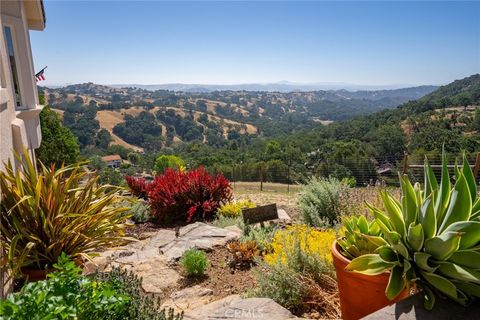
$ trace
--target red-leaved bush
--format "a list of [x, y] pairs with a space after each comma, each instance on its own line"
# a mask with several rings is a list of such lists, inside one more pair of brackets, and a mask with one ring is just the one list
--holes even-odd
[[133, 195], [139, 198], [147, 199], [148, 198], [148, 194], [147, 189], [148, 184], [144, 178], [136, 178], [127, 175], [126, 177], [125, 175], [125, 179]]
[[[232, 200], [232, 191], [228, 180], [221, 174], [213, 175], [209, 174], [203, 167], [201, 167], [185, 172], [171, 169], [167, 169], [163, 174], [158, 176], [149, 184], [146, 187], [151, 213], [157, 223], [163, 224], [180, 223], [188, 223], [199, 220], [208, 220], [213, 218], [218, 208], [223, 204]], [[131, 186], [138, 186], [134, 181], [126, 181], [132, 189], [132, 193], [136, 193]]]

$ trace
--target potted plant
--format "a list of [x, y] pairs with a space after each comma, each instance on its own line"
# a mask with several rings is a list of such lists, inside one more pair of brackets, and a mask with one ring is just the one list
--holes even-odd
[[100, 247], [117, 245], [127, 240], [124, 236], [125, 221], [127, 217], [124, 212], [129, 209], [112, 205], [119, 199], [118, 187], [106, 186], [97, 186], [97, 178], [88, 179], [88, 173], [83, 170], [80, 164], [68, 166], [62, 166], [57, 170], [53, 164], [50, 168], [40, 164], [38, 171], [28, 153], [24, 152], [22, 156], [17, 156], [17, 161], [21, 166], [15, 169], [10, 162], [6, 163], [4, 171], [0, 171], [0, 189], [2, 190], [0, 202], [0, 239], [5, 259], [0, 260], [1, 271], [9, 271], [10, 277], [19, 277], [23, 271], [25, 277], [36, 280], [44, 278], [63, 251], [79, 264], [82, 259], [91, 260], [91, 252]]
[[[361, 318], [392, 303], [385, 295], [385, 290], [387, 286], [389, 277], [388, 271], [373, 275], [368, 275], [357, 273], [348, 272], [346, 268], [354, 258], [373, 253], [380, 247], [387, 245], [387, 243], [382, 237], [382, 233], [378, 225], [374, 221], [368, 222], [364, 215], [348, 217], [343, 219], [343, 228], [344, 236], [333, 243], [332, 250], [333, 263], [336, 270], [340, 302], [341, 306], [342, 318], [348, 320]], [[403, 294], [398, 297], [398, 300], [408, 296], [408, 290], [404, 290]], [[358, 290], [362, 290], [360, 295]]]
[[425, 309], [433, 309], [436, 296], [449, 298], [465, 306], [480, 294], [480, 200], [477, 193], [477, 186], [471, 169], [464, 155], [462, 167], [455, 166], [455, 182], [452, 186], [445, 154], [442, 159], [441, 181], [438, 183], [431, 167], [425, 159], [425, 179], [423, 188], [417, 183], [413, 187], [407, 176], [400, 176], [402, 196], [399, 201], [386, 192], [381, 193], [385, 210], [370, 206], [376, 222], [383, 234], [386, 244], [378, 248], [375, 253], [367, 254], [356, 258], [347, 266], [348, 270], [367, 275], [375, 275], [390, 270], [389, 281], [385, 292], [388, 299], [396, 299], [410, 285], [414, 284], [423, 291]]

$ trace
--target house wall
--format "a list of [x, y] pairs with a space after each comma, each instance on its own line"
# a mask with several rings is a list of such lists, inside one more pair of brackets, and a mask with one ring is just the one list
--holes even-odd
[[[9, 161], [15, 162], [13, 150], [20, 153], [26, 148], [31, 151], [40, 146], [41, 140], [41, 134], [39, 116], [42, 106], [39, 106], [37, 88], [34, 77], [35, 73], [30, 43], [29, 27], [42, 30], [44, 26], [42, 4], [40, 0], [27, 2], [19, 1], [0, 1], [0, 170], [4, 170], [4, 162]], [[5, 26], [9, 26], [12, 32], [19, 86], [21, 98], [21, 105], [17, 106], [14, 90], [13, 81], [4, 28]], [[12, 282], [5, 283], [6, 274], [0, 271], [0, 293], [2, 297], [11, 290]], [[28, 5], [28, 16], [24, 7]], [[4, 250], [0, 250], [0, 258]]]
[[[14, 161], [13, 150], [20, 152], [25, 148], [32, 150], [39, 147], [41, 142], [41, 133], [39, 116], [42, 106], [39, 105], [37, 88], [34, 77], [35, 72], [30, 43], [28, 20], [23, 1], [0, 1], [0, 22], [1, 26], [0, 35], [0, 155], [0, 171], [4, 166], [4, 162], [9, 160]], [[13, 87], [13, 81], [8, 54], [4, 26], [9, 26], [12, 32], [19, 86], [21, 95], [21, 106], [16, 106], [16, 102]]]

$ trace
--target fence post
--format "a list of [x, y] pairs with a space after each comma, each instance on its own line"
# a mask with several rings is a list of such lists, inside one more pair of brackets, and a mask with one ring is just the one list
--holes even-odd
[[403, 173], [404, 175], [408, 173], [408, 154], [406, 153], [404, 154], [403, 163]]
[[479, 171], [480, 169], [480, 152], [478, 153], [477, 154], [476, 160], [473, 172], [474, 179], [476, 179]]
[[290, 189], [290, 163], [287, 168], [287, 193], [289, 193]]
[[264, 170], [264, 166], [262, 162], [260, 165], [260, 191], [263, 191], [263, 180]]

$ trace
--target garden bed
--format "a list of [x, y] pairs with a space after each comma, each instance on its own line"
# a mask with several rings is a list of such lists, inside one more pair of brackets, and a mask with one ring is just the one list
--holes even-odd
[[207, 269], [204, 277], [196, 278], [190, 278], [185, 276], [183, 268], [179, 265], [175, 265], [175, 269], [184, 276], [179, 282], [177, 287], [176, 287], [171, 291], [179, 290], [196, 285], [198, 285], [212, 290], [215, 300], [217, 300], [233, 294], [243, 294], [253, 289], [256, 285], [256, 281], [252, 271], [252, 269], [239, 270], [230, 268], [228, 263], [231, 257], [231, 255], [225, 247], [217, 247], [206, 254], [210, 262], [210, 266]]

